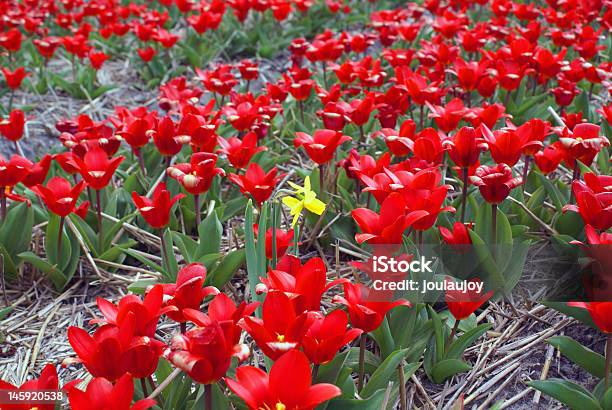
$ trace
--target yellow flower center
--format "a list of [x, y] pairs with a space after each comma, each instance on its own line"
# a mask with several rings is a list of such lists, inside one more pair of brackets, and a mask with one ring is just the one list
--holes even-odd
[[277, 334], [277, 341], [280, 342], [284, 342], [285, 340], [285, 336], [280, 334]]
[[283, 403], [279, 402], [275, 404], [275, 410], [285, 410], [286, 408], [286, 407]]

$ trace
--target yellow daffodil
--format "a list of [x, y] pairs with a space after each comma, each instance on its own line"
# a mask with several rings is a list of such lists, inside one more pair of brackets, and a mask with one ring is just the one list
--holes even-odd
[[294, 190], [296, 197], [291, 196], [287, 196], [282, 199], [282, 202], [290, 209], [290, 213], [293, 217], [292, 226], [295, 226], [303, 209], [305, 208], [309, 211], [315, 214], [320, 215], [325, 211], [326, 204], [316, 198], [316, 193], [311, 189], [310, 178], [308, 175], [304, 181], [304, 186], [302, 187], [289, 181], [287, 182]]

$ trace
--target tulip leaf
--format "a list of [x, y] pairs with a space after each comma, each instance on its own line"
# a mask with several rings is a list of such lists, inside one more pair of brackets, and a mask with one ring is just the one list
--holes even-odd
[[545, 301], [540, 302], [545, 306], [553, 309], [557, 311], [573, 318], [590, 327], [597, 329], [597, 327], [593, 321], [588, 311], [580, 307], [568, 306], [567, 302], [554, 302]]
[[315, 382], [320, 383], [326, 383], [337, 384], [340, 374], [346, 363], [350, 351], [347, 350], [336, 355], [332, 360], [327, 363], [320, 365]]
[[103, 252], [108, 249], [111, 248], [113, 239], [127, 221], [137, 215], [136, 211], [125, 216], [116, 222], [113, 223], [110, 228], [105, 230], [104, 232], [103, 245], [103, 249], [99, 250], [99, 252]]
[[545, 175], [538, 173], [536, 174], [555, 208], [557, 212], [561, 212], [563, 207], [564, 199], [562, 194], [556, 186], [551, 183]]
[[132, 293], [144, 295], [147, 289], [151, 286], [155, 285], [158, 281], [155, 279], [141, 279], [132, 283], [127, 287], [128, 291], [132, 292]]
[[464, 333], [459, 337], [455, 340], [452, 343], [448, 348], [448, 350], [445, 355], [445, 359], [460, 359], [466, 349], [470, 346], [480, 337], [493, 326], [491, 323], [486, 323], [478, 326]]
[[395, 342], [389, 324], [388, 319], [386, 316], [378, 328], [371, 332], [371, 336], [375, 339], [376, 343], [379, 347], [381, 352], [381, 356], [384, 357], [389, 356], [395, 349]]
[[[365, 356], [365, 367], [366, 373], [371, 374], [377, 369], [381, 362], [380, 358], [371, 352], [366, 349]], [[352, 347], [349, 350], [345, 365], [350, 367], [354, 369], [358, 369], [359, 363], [359, 347]]]
[[172, 238], [172, 234], [169, 229], [165, 229], [162, 233], [164, 241], [164, 249], [162, 249], [162, 265], [165, 269], [163, 271], [165, 279], [171, 282], [175, 281], [178, 271], [178, 265], [174, 251], [174, 248]]
[[50, 264], [55, 265], [61, 270], [66, 266], [70, 258], [70, 242], [64, 226], [61, 232], [62, 237], [61, 250], [58, 247], [58, 242], [60, 231], [60, 217], [54, 214], [50, 213], [48, 217], [48, 222], [46, 232], [46, 236], [45, 247], [47, 259], [48, 259]]
[[136, 259], [153, 270], [160, 272], [164, 272], [164, 270], [161, 266], [145, 256], [142, 252], [133, 249], [127, 248], [129, 249], [123, 249], [123, 252]]
[[[604, 409], [612, 409], [612, 387], [607, 389], [600, 401], [603, 408]], [[606, 383], [603, 381], [602, 386]]]
[[211, 212], [200, 224], [198, 227], [199, 243], [198, 247], [193, 257], [194, 261], [205, 255], [213, 253], [219, 253], [220, 249], [222, 233], [223, 233], [223, 228], [216, 212]]
[[440, 316], [438, 314], [429, 304], [427, 307], [430, 316], [432, 320], [434, 332], [435, 350], [435, 361], [436, 363], [442, 360], [444, 356], [445, 334]]
[[51, 264], [47, 261], [41, 258], [32, 252], [28, 251], [20, 254], [19, 253], [19, 257], [32, 265], [36, 268], [43, 272], [49, 279], [57, 290], [63, 289], [67, 282], [66, 278], [62, 272], [55, 266]]
[[34, 224], [34, 211], [27, 203], [23, 202], [12, 207], [7, 213], [3, 223], [0, 227], [0, 242], [4, 247], [9, 255], [16, 255], [21, 252], [27, 251], [30, 245], [32, 238], [32, 227]]
[[471, 366], [467, 363], [462, 360], [456, 359], [445, 359], [434, 364], [431, 370], [431, 374], [432, 380], [436, 383], [442, 383], [449, 378], [459, 373], [465, 372], [470, 370]]
[[370, 397], [364, 400], [337, 398], [330, 401], [327, 407], [328, 410], [378, 410], [382, 408], [384, 402], [386, 389], [380, 389], [370, 395]]
[[80, 234], [83, 240], [91, 252], [97, 257], [99, 254], [97, 249], [98, 247], [97, 245], [98, 241], [96, 232], [82, 219], [78, 216], [72, 213], [69, 217]]
[[2, 265], [3, 271], [6, 274], [7, 278], [14, 279], [17, 277], [18, 273], [17, 267], [11, 255], [4, 246], [3, 244], [0, 244], [0, 254], [2, 258], [3, 266]]
[[[265, 275], [266, 268], [265, 241], [261, 240], [256, 242], [254, 232], [253, 206], [251, 199], [247, 204], [245, 216], [245, 244], [247, 271], [252, 301], [263, 301], [262, 295], [257, 295], [256, 290], [256, 286], [260, 281], [259, 277]], [[258, 232], [258, 237], [264, 238], [267, 227], [267, 203], [264, 202], [259, 219]], [[256, 310], [259, 313], [261, 309]]]
[[226, 254], [221, 261], [210, 273], [207, 278], [211, 285], [221, 289], [226, 283], [230, 281], [239, 268], [245, 263], [246, 255], [245, 249], [238, 249]]
[[173, 242], [177, 247], [186, 264], [194, 263], [194, 255], [196, 252], [198, 245], [198, 243], [190, 237], [179, 232], [172, 231]]
[[123, 254], [123, 250], [135, 246], [138, 242], [132, 239], [127, 241], [109, 248], [97, 258], [111, 262], [115, 261]]
[[[392, 376], [397, 370], [398, 366], [407, 354], [410, 349], [402, 349], [393, 352], [385, 359], [372, 375], [360, 393], [362, 397], [367, 398], [374, 394], [379, 389], [385, 388]], [[419, 365], [421, 364], [416, 364], [415, 372]], [[410, 365], [414, 367], [414, 364]]]
[[600, 410], [602, 409], [595, 397], [581, 386], [565, 380], [557, 379], [550, 379], [548, 380], [539, 380], [531, 381], [527, 383], [529, 386], [546, 394], [575, 410]]
[[605, 378], [605, 358], [601, 355], [583, 346], [578, 342], [567, 336], [556, 336], [548, 339], [547, 342], [557, 348], [565, 356], [573, 362], [596, 377], [601, 378]]

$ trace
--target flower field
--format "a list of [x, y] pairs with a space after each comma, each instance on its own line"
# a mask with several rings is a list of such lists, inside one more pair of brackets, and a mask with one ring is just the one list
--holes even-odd
[[612, 409], [612, 184], [610, 136], [612, 129], [612, 9], [610, 1], [426, 0], [418, 3], [387, 0], [165, 0], [157, 1], [75, 0], [0, 0], [0, 409], [74, 410], [215, 409], [291, 410], [302, 409]]

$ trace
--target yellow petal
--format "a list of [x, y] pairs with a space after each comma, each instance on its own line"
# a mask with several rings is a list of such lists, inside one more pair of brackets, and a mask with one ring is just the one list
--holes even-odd
[[304, 188], [290, 181], [287, 181], [288, 184], [297, 192], [301, 192], [305, 189]]
[[311, 189], [310, 176], [307, 176], [304, 181], [304, 191], [307, 193], [311, 191]]
[[318, 199], [313, 197], [308, 199], [304, 201], [304, 205], [306, 209], [315, 214], [320, 215], [323, 213], [327, 205]]

